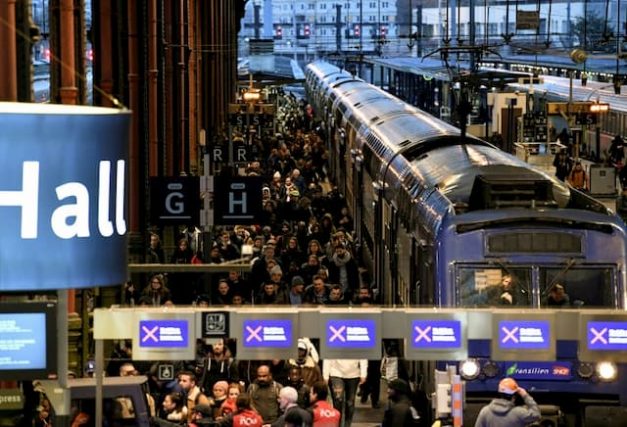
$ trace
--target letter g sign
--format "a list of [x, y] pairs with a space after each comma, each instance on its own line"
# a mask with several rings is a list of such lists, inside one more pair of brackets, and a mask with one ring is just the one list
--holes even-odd
[[172, 214], [180, 214], [184, 212], [184, 195], [179, 192], [174, 192], [167, 195], [165, 201], [165, 207], [168, 212]]

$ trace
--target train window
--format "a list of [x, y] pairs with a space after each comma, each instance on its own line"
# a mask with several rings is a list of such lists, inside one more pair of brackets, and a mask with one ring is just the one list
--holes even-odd
[[546, 307], [563, 308], [615, 308], [612, 281], [613, 274], [611, 268], [573, 268], [566, 271], [562, 268], [542, 268], [540, 272], [541, 305]]
[[531, 293], [532, 280], [530, 268], [513, 268], [509, 269], [499, 268], [486, 268], [480, 266], [476, 267], [466, 267], [458, 269], [457, 293], [460, 306], [469, 307], [485, 307], [498, 306], [504, 308], [510, 307], [531, 306]]

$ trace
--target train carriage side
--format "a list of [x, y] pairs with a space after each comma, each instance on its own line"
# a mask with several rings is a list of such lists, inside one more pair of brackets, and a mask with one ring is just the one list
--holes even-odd
[[[482, 141], [474, 138], [460, 139], [460, 131], [412, 107], [401, 108], [395, 98], [378, 97], [371, 93], [359, 101], [357, 86], [341, 96], [332, 89], [338, 122], [348, 133], [348, 154], [338, 165], [354, 171], [346, 174], [349, 186], [363, 191], [353, 191], [353, 205], [363, 216], [362, 240], [373, 252], [376, 283], [383, 292], [385, 303], [430, 305], [459, 308], [490, 306], [482, 301], [484, 291], [499, 284], [503, 276], [509, 276], [518, 286], [521, 294], [513, 308], [546, 308], [550, 288], [560, 281], [572, 295], [572, 306], [578, 308], [625, 308], [625, 224], [596, 201]], [[557, 343], [559, 363], [567, 363], [569, 378], [535, 378], [530, 383], [519, 377], [523, 385], [532, 385], [579, 403], [585, 399], [602, 398], [624, 405], [627, 395], [627, 386], [615, 380], [600, 381], [594, 374], [586, 378], [576, 357], [576, 342]], [[468, 382], [467, 390], [471, 399], [495, 388], [495, 382], [512, 368], [490, 362], [489, 342], [470, 342], [470, 352], [479, 359], [481, 376]], [[625, 378], [624, 366], [618, 365], [619, 378]], [[540, 399], [550, 396], [539, 391]], [[334, 138], [329, 141], [333, 147], [338, 141]]]

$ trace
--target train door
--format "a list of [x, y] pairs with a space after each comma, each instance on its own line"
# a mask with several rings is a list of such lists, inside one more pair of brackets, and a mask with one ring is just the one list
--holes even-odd
[[396, 236], [396, 248], [395, 252], [396, 264], [396, 273], [399, 298], [398, 304], [405, 306], [410, 305], [412, 300], [411, 296], [413, 287], [412, 276], [412, 255], [413, 237], [403, 224], [398, 224]]
[[395, 231], [396, 211], [393, 206], [384, 198], [382, 208], [381, 228], [382, 234], [379, 244], [381, 247], [379, 264], [381, 271], [379, 278], [380, 282], [376, 284], [383, 293], [383, 303], [386, 305], [396, 304], [398, 299], [396, 284], [396, 278], [394, 273], [395, 263], [395, 239], [394, 235]]
[[347, 135], [345, 129], [339, 126], [337, 131], [336, 146], [335, 153], [333, 157], [334, 168], [335, 172], [334, 177], [334, 182], [336, 182], [339, 190], [342, 194], [346, 194], [346, 178], [345, 159], [347, 140]]

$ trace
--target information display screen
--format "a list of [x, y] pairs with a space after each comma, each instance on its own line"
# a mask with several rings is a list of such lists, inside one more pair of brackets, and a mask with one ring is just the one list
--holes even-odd
[[28, 303], [18, 304], [0, 304], [0, 379], [17, 380], [45, 379], [56, 376], [57, 367], [56, 365], [57, 339], [54, 333], [56, 329], [56, 321], [55, 304]]

